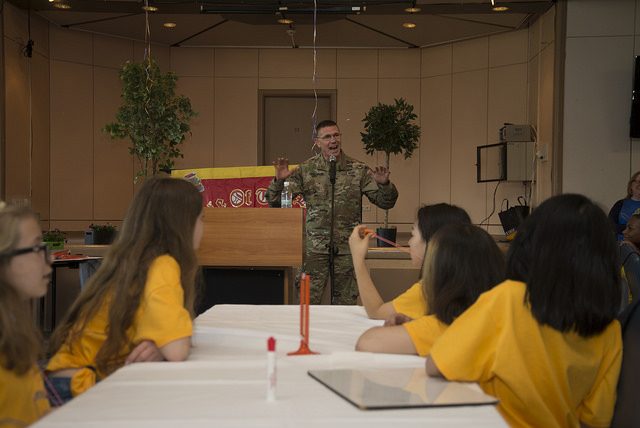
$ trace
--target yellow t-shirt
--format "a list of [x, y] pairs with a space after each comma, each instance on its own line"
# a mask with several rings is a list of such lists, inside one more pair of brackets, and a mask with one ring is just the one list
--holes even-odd
[[404, 314], [414, 319], [420, 318], [426, 314], [427, 310], [427, 303], [423, 291], [421, 281], [414, 284], [407, 290], [396, 298], [392, 300], [392, 304], [396, 312]]
[[510, 426], [552, 427], [578, 427], [580, 422], [596, 427], [608, 427], [612, 418], [616, 396], [616, 387], [621, 364], [622, 350], [621, 330], [618, 321], [613, 321], [599, 336], [584, 338], [574, 333], [563, 333], [536, 321], [524, 299], [526, 288], [524, 283], [507, 280], [485, 293], [465, 312], [453, 322], [432, 348], [431, 357], [445, 377], [450, 380], [478, 382], [484, 391], [500, 400], [498, 408]]
[[[128, 331], [129, 343], [122, 350], [121, 355], [128, 355], [135, 346], [143, 340], [152, 340], [159, 348], [175, 340], [192, 336], [192, 321], [189, 313], [184, 306], [184, 295], [180, 280], [180, 268], [175, 259], [168, 255], [164, 255], [155, 259], [150, 266], [143, 296], [132, 325]], [[95, 365], [95, 356], [106, 339], [106, 331], [110, 302], [106, 301], [88, 323], [77, 341], [63, 345], [48, 363], [47, 370], [52, 371], [68, 368], [81, 368]], [[95, 374], [87, 369], [76, 372], [70, 384], [74, 396], [83, 392], [104, 376], [100, 373]]]
[[435, 315], [425, 315], [406, 323], [402, 324], [407, 331], [419, 355], [424, 357], [428, 355], [435, 341], [444, 333], [448, 326], [440, 321]]
[[0, 427], [24, 427], [34, 422], [47, 413], [50, 408], [42, 377], [40, 372], [36, 366], [21, 376], [16, 375], [13, 371], [7, 370], [0, 364]]

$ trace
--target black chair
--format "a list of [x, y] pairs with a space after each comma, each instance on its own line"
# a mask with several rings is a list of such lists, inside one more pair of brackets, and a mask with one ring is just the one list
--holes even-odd
[[617, 388], [617, 399], [611, 427], [616, 428], [638, 427], [640, 423], [640, 407], [639, 403], [640, 391], [640, 304], [636, 294], [635, 300], [619, 317], [622, 326], [623, 344], [623, 357], [621, 370]]

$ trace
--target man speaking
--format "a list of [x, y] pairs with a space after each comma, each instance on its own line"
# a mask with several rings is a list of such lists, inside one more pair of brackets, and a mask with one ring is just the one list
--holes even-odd
[[[304, 198], [307, 208], [305, 249], [303, 271], [311, 276], [310, 300], [311, 304], [320, 304], [323, 293], [330, 275], [330, 258], [333, 262], [335, 283], [331, 285], [332, 294], [331, 299], [332, 304], [352, 305], [356, 303], [358, 293], [348, 243], [348, 238], [354, 227], [362, 221], [362, 197], [363, 193], [373, 204], [383, 209], [389, 209], [394, 206], [398, 196], [397, 188], [389, 181], [389, 171], [384, 167], [379, 166], [372, 170], [365, 164], [347, 156], [341, 149], [341, 134], [336, 122], [327, 119], [316, 126], [316, 135], [314, 142], [321, 152], [303, 162], [295, 170], [289, 171], [288, 159], [280, 158], [274, 161], [275, 177], [267, 191], [267, 199], [270, 207], [280, 207], [280, 195], [283, 189], [285, 180], [289, 182], [289, 188], [294, 197], [300, 193]], [[333, 221], [332, 220], [332, 183], [333, 181]], [[333, 222], [333, 236], [330, 234]]]

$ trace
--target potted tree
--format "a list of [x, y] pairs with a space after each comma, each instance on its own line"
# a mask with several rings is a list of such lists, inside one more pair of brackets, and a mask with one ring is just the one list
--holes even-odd
[[[385, 153], [385, 167], [389, 169], [390, 158], [391, 154], [403, 154], [405, 159], [410, 158], [417, 147], [421, 132], [419, 126], [413, 123], [418, 116], [413, 112], [414, 107], [402, 98], [394, 100], [394, 104], [385, 104], [379, 103], [371, 108], [363, 119], [365, 132], [360, 133], [366, 153], [371, 155], [378, 151]], [[384, 227], [377, 229], [376, 234], [394, 242], [396, 241], [396, 227], [389, 228], [389, 212], [385, 209]], [[385, 242], [378, 240], [378, 246], [389, 246]]]
[[117, 112], [115, 122], [106, 124], [103, 130], [113, 139], [130, 138], [129, 153], [135, 156], [139, 164], [139, 168], [134, 180], [161, 172], [173, 169], [174, 159], [183, 157], [180, 147], [190, 129], [189, 121], [198, 114], [193, 111], [189, 98], [175, 94], [177, 76], [171, 72], [162, 73], [158, 64], [149, 56], [143, 63], [125, 62], [119, 74], [123, 85], [121, 96], [123, 103]]

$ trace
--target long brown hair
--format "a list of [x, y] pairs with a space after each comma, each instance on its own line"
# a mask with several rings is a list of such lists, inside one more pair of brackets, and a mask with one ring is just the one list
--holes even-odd
[[184, 179], [165, 178], [148, 178], [133, 200], [116, 240], [107, 253], [102, 263], [53, 335], [50, 349], [55, 352], [65, 343], [69, 344], [77, 340], [89, 321], [106, 301], [110, 301], [106, 339], [96, 356], [96, 367], [101, 374], [109, 374], [121, 365], [126, 355], [122, 355], [122, 350], [128, 343], [127, 332], [132, 325], [143, 294], [150, 265], [159, 256], [167, 254], [174, 258], [180, 266], [181, 285], [184, 291], [184, 307], [194, 316], [195, 279], [198, 266], [193, 243], [193, 235], [196, 221], [202, 210], [202, 198], [196, 188]]
[[442, 323], [450, 324], [463, 312], [476, 301], [481, 294], [501, 282], [504, 278], [504, 256], [491, 236], [485, 231], [476, 226], [469, 224], [451, 224], [443, 227], [437, 231], [429, 242], [423, 266], [423, 290], [428, 302], [429, 314], [434, 314]]
[[33, 367], [41, 353], [41, 335], [35, 327], [31, 318], [30, 301], [21, 299], [16, 289], [10, 283], [7, 273], [8, 266], [11, 260], [10, 253], [16, 249], [20, 238], [20, 224], [27, 219], [31, 218], [37, 221], [36, 215], [27, 207], [7, 207], [0, 209], [0, 364], [6, 369], [14, 372], [19, 375], [23, 375]]

